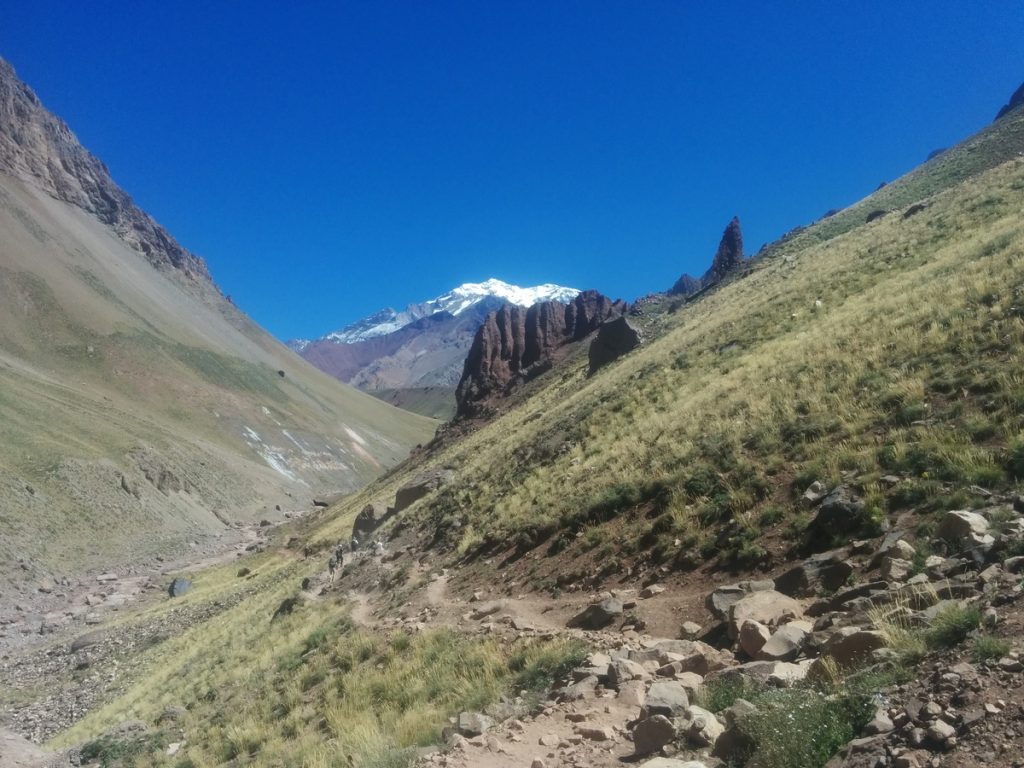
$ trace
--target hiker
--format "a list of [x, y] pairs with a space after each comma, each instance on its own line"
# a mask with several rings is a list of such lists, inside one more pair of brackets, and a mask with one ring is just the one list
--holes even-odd
[[329, 561], [330, 583], [334, 583], [337, 573], [343, 568], [344, 562], [343, 556], [344, 552], [344, 544], [338, 543]]
[[359, 548], [360, 543], [357, 537], [353, 535], [351, 540], [350, 547], [350, 551], [354, 552]]

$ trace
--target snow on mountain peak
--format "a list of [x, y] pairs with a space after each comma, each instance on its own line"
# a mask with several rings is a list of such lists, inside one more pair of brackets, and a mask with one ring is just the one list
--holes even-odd
[[[442, 312], [458, 315], [486, 299], [496, 298], [521, 306], [530, 306], [541, 301], [556, 301], [567, 303], [581, 292], [577, 289], [548, 283], [531, 287], [519, 287], [492, 277], [482, 282], [462, 284], [446, 294], [420, 304], [411, 305], [401, 312], [386, 308], [339, 330], [326, 335], [323, 339], [340, 343], [353, 343], [392, 333], [417, 320]], [[311, 343], [305, 340], [295, 340], [289, 343], [295, 349], [301, 349]]]

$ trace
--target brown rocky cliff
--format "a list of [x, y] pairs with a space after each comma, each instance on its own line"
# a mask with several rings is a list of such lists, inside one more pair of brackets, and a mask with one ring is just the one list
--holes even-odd
[[525, 308], [508, 304], [487, 316], [473, 340], [456, 393], [459, 417], [472, 417], [480, 414], [489, 401], [503, 396], [518, 383], [525, 381], [549, 368], [562, 348], [591, 334], [607, 319], [623, 314], [627, 307], [624, 302], [610, 299], [595, 290], [581, 292], [571, 303], [544, 302]]
[[10, 63], [0, 58], [0, 170], [44, 191], [53, 197], [76, 206], [92, 214], [115, 231], [119, 237], [144, 256], [154, 267], [169, 272], [186, 283], [198, 284], [205, 288], [213, 285], [205, 262], [199, 257], [185, 250], [169, 233], [147, 214], [113, 181], [106, 166], [81, 145], [66, 123], [48, 111], [29, 87], [19, 79]]

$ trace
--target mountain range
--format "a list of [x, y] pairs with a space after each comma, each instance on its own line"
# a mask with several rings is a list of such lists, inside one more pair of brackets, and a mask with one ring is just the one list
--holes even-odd
[[291, 340], [289, 346], [314, 365], [338, 379], [395, 404], [435, 418], [446, 419], [455, 413], [455, 390], [463, 372], [463, 364], [477, 330], [489, 314], [506, 305], [526, 307], [545, 301], [567, 303], [581, 292], [576, 289], [550, 284], [524, 288], [491, 278], [481, 283], [465, 283], [442, 295], [397, 311], [387, 308], [315, 340]]

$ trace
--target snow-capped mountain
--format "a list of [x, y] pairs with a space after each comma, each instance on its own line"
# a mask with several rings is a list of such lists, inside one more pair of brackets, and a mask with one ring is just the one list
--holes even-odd
[[329, 374], [367, 391], [379, 394], [387, 393], [392, 402], [405, 403], [396, 393], [416, 391], [418, 398], [429, 392], [430, 406], [418, 409], [431, 415], [450, 415], [454, 410], [454, 388], [460, 377], [464, 360], [474, 335], [488, 313], [507, 303], [528, 306], [545, 301], [571, 302], [581, 291], [551, 283], [523, 288], [492, 278], [480, 283], [466, 283], [436, 298], [406, 307], [403, 311], [386, 308], [317, 340], [293, 340], [288, 344], [309, 361]]
[[[548, 283], [531, 287], [521, 287], [493, 278], [480, 283], [465, 283], [445, 294], [422, 303], [409, 305], [403, 312], [388, 307], [343, 328], [325, 335], [321, 340], [345, 344], [355, 343], [392, 333], [418, 320], [442, 312], [456, 316], [487, 299], [497, 299], [521, 306], [530, 306], [541, 301], [570, 302], [580, 290]], [[300, 352], [313, 342], [307, 340], [293, 340], [288, 344]]]

